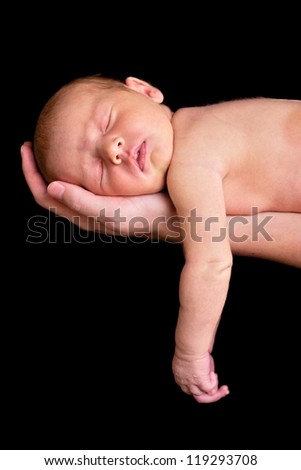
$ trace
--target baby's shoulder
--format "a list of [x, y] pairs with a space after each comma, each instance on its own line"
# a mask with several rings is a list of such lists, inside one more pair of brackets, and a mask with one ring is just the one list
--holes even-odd
[[173, 116], [172, 122], [174, 130], [175, 138], [189, 138], [196, 135], [200, 136], [207, 141], [220, 138], [225, 141], [242, 136], [250, 135], [250, 131], [254, 131], [258, 132], [262, 126], [271, 125], [278, 126], [286, 120], [288, 115], [293, 117], [294, 121], [301, 121], [297, 118], [300, 114], [300, 101], [257, 97], [259, 98], [250, 98], [227, 101], [211, 104], [204, 106], [182, 108], [175, 112]]
[[228, 103], [219, 103], [210, 105], [181, 108], [174, 113], [172, 121], [175, 143], [181, 143], [184, 145], [190, 142], [202, 144], [207, 147], [216, 146], [219, 142], [223, 145], [228, 141], [233, 141], [233, 132], [236, 138], [237, 126], [233, 126], [233, 105], [229, 101]]
[[174, 113], [172, 120], [172, 124], [174, 129], [175, 135], [183, 137], [189, 135], [197, 133], [201, 133], [208, 136], [208, 132], [220, 133], [224, 130], [229, 132], [229, 124], [233, 115], [233, 110], [234, 102], [221, 102], [202, 106], [189, 107], [181, 108]]
[[184, 129], [185, 130], [190, 129], [193, 124], [193, 127], [203, 124], [210, 119], [210, 111], [209, 106], [197, 106], [195, 107], [189, 107], [181, 108], [174, 112], [172, 120], [172, 124], [174, 128], [174, 130], [179, 132]]

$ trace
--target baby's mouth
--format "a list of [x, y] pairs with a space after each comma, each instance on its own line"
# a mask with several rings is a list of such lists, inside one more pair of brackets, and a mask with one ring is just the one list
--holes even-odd
[[139, 167], [142, 172], [144, 170], [146, 154], [146, 144], [144, 141], [138, 150], [137, 155], [137, 156], [136, 160]]

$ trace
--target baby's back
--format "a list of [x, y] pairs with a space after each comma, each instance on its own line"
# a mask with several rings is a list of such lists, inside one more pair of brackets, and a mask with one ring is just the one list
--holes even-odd
[[221, 103], [203, 107], [185, 108], [176, 112], [174, 116], [175, 142], [174, 160], [190, 165], [194, 164], [214, 167], [222, 176], [227, 212], [229, 214], [249, 214], [254, 206], [260, 211], [280, 211], [301, 212], [301, 101], [291, 100], [256, 98]]

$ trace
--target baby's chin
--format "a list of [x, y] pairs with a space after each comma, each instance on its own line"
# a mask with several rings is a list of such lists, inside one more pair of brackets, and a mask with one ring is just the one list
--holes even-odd
[[128, 191], [114, 192], [115, 191], [109, 192], [104, 192], [99, 190], [93, 191], [93, 190], [86, 187], [84, 189], [88, 190], [96, 195], [110, 197], [134, 197], [150, 195], [158, 193], [166, 190], [165, 186], [159, 189], [152, 189], [137, 191], [131, 190], [133, 191]]
[[89, 188], [83, 188], [95, 194], [96, 195], [110, 197], [135, 197], [149, 195], [157, 193], [162, 191], [146, 191], [136, 192], [132, 191], [126, 192], [128, 191], [122, 192], [114, 192], [106, 193], [99, 191], [95, 191], [97, 192], [87, 189]]
[[110, 190], [104, 191], [99, 188], [85, 187], [83, 188], [85, 189], [95, 194], [95, 195], [113, 197], [133, 197], [149, 195], [158, 193], [163, 191], [167, 191], [166, 181], [163, 181], [158, 184], [143, 188], [128, 188], [121, 190], [120, 189], [116, 190]]

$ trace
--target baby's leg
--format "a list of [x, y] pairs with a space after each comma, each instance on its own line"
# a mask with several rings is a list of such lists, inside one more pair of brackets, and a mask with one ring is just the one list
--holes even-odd
[[271, 213], [264, 213], [241, 217], [235, 216], [228, 216], [229, 235], [231, 242], [232, 251], [234, 255], [249, 256], [266, 259], [301, 268], [301, 213], [290, 213], [275, 212]]

